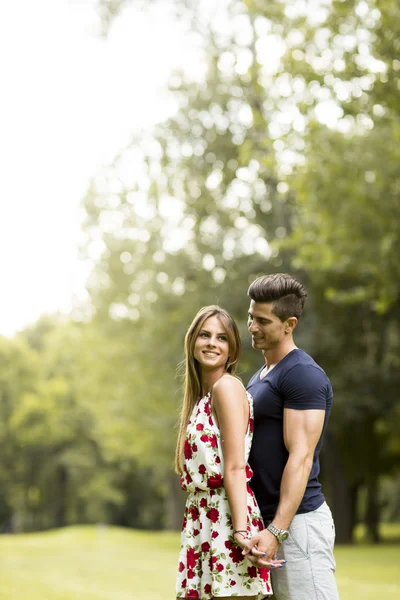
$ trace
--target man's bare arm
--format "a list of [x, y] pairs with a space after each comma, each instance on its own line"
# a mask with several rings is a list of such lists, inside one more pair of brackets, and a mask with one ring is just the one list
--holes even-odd
[[[318, 409], [304, 410], [284, 409], [284, 417], [283, 428], [285, 445], [289, 453], [289, 457], [284, 470], [281, 483], [279, 504], [273, 522], [276, 527], [287, 530], [299, 506], [304, 494], [312, 466], [315, 449], [322, 432], [326, 411]], [[256, 563], [262, 567], [275, 557], [279, 545], [275, 536], [266, 529], [251, 539], [250, 544], [253, 548], [252, 553], [257, 557], [264, 557]]]
[[322, 432], [326, 411], [317, 409], [307, 410], [284, 409], [284, 419], [283, 424], [284, 440], [289, 456], [283, 473], [280, 492], [280, 501], [272, 523], [281, 529], [288, 529], [293, 518], [303, 498], [312, 466], [315, 449]]

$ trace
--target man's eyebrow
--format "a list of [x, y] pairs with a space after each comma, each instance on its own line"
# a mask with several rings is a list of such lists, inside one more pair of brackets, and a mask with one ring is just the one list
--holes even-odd
[[255, 319], [269, 321], [270, 319], [269, 317], [265, 316], [259, 316], [252, 314], [249, 310], [248, 315]]

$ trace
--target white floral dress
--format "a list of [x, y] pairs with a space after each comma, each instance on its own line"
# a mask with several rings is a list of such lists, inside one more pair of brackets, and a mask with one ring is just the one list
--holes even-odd
[[[228, 500], [223, 484], [223, 457], [219, 430], [213, 418], [211, 410], [211, 391], [195, 404], [195, 406], [188, 424], [184, 449], [185, 459], [184, 472], [181, 478], [181, 487], [188, 492], [182, 528], [176, 591], [176, 598], [195, 598], [201, 600], [210, 600], [215, 597], [226, 596], [256, 596], [258, 600], [272, 594], [269, 578], [269, 570], [265, 568], [256, 568], [248, 559], [243, 557], [241, 548], [235, 544]], [[263, 528], [261, 516], [253, 493], [248, 484], [253, 474], [248, 464], [246, 469], [247, 483], [247, 501], [248, 509], [247, 530], [251, 536]], [[249, 425], [245, 438], [245, 457], [247, 461], [251, 445], [253, 430], [253, 399], [246, 391], [250, 409]]]

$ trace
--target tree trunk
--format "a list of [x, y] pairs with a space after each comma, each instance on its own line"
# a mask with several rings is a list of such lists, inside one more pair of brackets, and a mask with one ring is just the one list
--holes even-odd
[[339, 453], [336, 441], [332, 433], [326, 436], [324, 443], [323, 464], [324, 485], [328, 503], [334, 516], [336, 532], [336, 543], [345, 544], [353, 543], [353, 532], [356, 521], [356, 509], [359, 485], [356, 483], [349, 483], [346, 478], [346, 472], [343, 466], [343, 460]]
[[56, 506], [55, 521], [56, 527], [62, 527], [66, 525], [67, 521], [67, 489], [68, 475], [67, 470], [64, 465], [60, 465], [57, 470], [56, 480], [55, 484], [56, 486], [56, 499], [57, 497]]
[[379, 490], [377, 477], [371, 474], [368, 479], [367, 484], [367, 501], [365, 517], [365, 523], [367, 530], [367, 536], [370, 541], [374, 543], [379, 543], [380, 541], [379, 527], [380, 513], [380, 509], [378, 497]]
[[171, 530], [180, 531], [182, 525], [184, 506], [187, 494], [182, 491], [179, 484], [179, 478], [175, 473], [168, 476], [167, 484], [168, 486], [168, 493], [166, 501], [166, 529]]
[[342, 544], [348, 544], [353, 543], [353, 533], [356, 520], [356, 508], [359, 485], [348, 485], [344, 479], [342, 472], [338, 469], [335, 474], [334, 495], [333, 494], [332, 511], [335, 519], [336, 535], [336, 542]]

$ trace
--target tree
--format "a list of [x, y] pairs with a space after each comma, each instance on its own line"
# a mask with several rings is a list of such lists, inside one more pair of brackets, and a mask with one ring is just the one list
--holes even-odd
[[40, 365], [37, 355], [19, 340], [10, 340], [0, 336], [0, 452], [2, 459], [0, 466], [0, 518], [3, 530], [12, 527], [19, 529], [23, 527], [24, 505], [27, 500], [27, 490], [23, 490], [21, 483], [21, 472], [23, 468], [22, 456], [24, 452], [9, 428], [20, 399], [31, 393], [35, 392], [39, 379]]
[[[184, 73], [174, 75], [170, 86], [179, 107], [174, 117], [157, 128], [151, 139], [133, 142], [134, 158], [145, 166], [135, 185], [111, 195], [94, 188], [85, 202], [88, 213], [88, 246], [101, 238], [104, 248], [90, 290], [99, 315], [110, 315], [135, 337], [145, 322], [150, 346], [158, 331], [148, 326], [158, 314], [176, 314], [176, 301], [185, 291], [185, 318], [194, 312], [195, 302], [205, 304], [216, 298], [238, 316], [244, 312], [243, 283], [263, 270], [296, 270], [311, 288], [312, 314], [307, 342], [326, 369], [334, 373], [338, 412], [334, 415], [331, 442], [337, 460], [333, 462], [334, 492], [339, 482], [344, 482], [336, 507], [346, 498], [344, 517], [336, 510], [340, 540], [350, 541], [355, 520], [359, 486], [367, 484], [370, 507], [366, 513], [372, 537], [377, 538], [377, 465], [372, 457], [366, 464], [362, 439], [371, 436], [386, 471], [389, 451], [379, 432], [387, 427], [392, 414], [395, 356], [398, 340], [397, 279], [391, 276], [399, 267], [392, 262], [398, 245], [398, 228], [388, 216], [398, 210], [397, 155], [381, 143], [388, 135], [396, 143], [398, 134], [391, 126], [398, 107], [394, 85], [387, 74], [398, 70], [395, 35], [385, 36], [395, 8], [391, 2], [382, 2], [379, 8], [365, 2], [322, 2], [312, 7], [285, 2], [246, 1], [228, 4], [229, 34], [204, 20], [198, 11], [192, 22], [204, 37], [206, 77], [196, 82]], [[345, 432], [358, 432], [360, 453], [351, 458]], [[357, 341], [350, 336], [355, 305], [363, 324]], [[378, 386], [365, 372], [366, 363], [381, 374]], [[387, 391], [386, 415], [382, 418], [379, 389]], [[358, 412], [348, 408], [349, 400], [363, 395]], [[387, 212], [380, 210], [382, 195], [389, 198]], [[324, 325], [334, 309], [336, 320], [330, 328]], [[147, 200], [151, 218], [140, 217]], [[168, 340], [179, 353], [178, 336]], [[165, 405], [166, 423], [174, 404]], [[161, 395], [147, 386], [152, 397], [161, 399]], [[385, 178], [379, 176], [377, 165], [383, 167]], [[338, 188], [346, 202], [337, 201]], [[162, 222], [174, 211], [175, 219]], [[104, 230], [104, 222], [115, 223]], [[383, 267], [375, 265], [379, 255]]]

